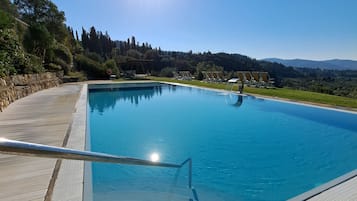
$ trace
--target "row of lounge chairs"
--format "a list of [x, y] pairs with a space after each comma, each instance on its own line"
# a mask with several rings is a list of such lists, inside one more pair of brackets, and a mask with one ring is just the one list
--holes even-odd
[[[253, 71], [255, 72], [247, 71], [238, 71], [234, 73], [237, 77], [234, 78], [237, 82], [242, 83], [248, 86], [255, 87], [272, 87], [274, 83], [274, 79], [270, 78], [269, 73], [267, 72], [261, 72]], [[203, 77], [203, 81], [210, 82], [225, 82], [229, 80], [222, 71], [202, 71]], [[193, 75], [188, 71], [179, 71], [177, 72], [173, 72], [174, 76], [175, 79], [182, 80], [190, 80], [194, 79]]]
[[222, 82], [226, 80], [224, 75], [223, 72], [219, 71], [202, 71], [203, 77], [204, 75], [204, 80], [210, 82]]
[[180, 71], [176, 72], [173, 72], [174, 78], [178, 80], [192, 80], [194, 78], [190, 72], [191, 71]]
[[[269, 73], [267, 72], [260, 72], [242, 71], [238, 71], [234, 74], [238, 77], [235, 78], [237, 82], [242, 82], [247, 85], [249, 86], [256, 87], [272, 87], [274, 83], [274, 79], [270, 78]], [[224, 73], [220, 71], [202, 71], [202, 73], [204, 77], [204, 81], [211, 82], [223, 82], [228, 81], [228, 77], [225, 77]]]
[[245, 84], [252, 87], [272, 87], [274, 83], [274, 79], [270, 78], [269, 73], [267, 72], [257, 72], [243, 71], [239, 71], [235, 73], [237, 74], [239, 80]]

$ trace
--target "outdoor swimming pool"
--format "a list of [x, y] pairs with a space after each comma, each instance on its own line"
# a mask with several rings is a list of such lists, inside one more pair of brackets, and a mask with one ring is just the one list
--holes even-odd
[[[152, 153], [158, 153], [161, 162], [180, 163], [188, 157], [193, 158], [193, 184], [201, 201], [214, 200], [239, 201], [286, 200], [357, 168], [357, 114], [252, 97], [188, 87], [160, 84], [155, 86], [114, 89], [109, 85], [101, 89], [90, 89], [95, 87], [89, 87], [89, 116], [88, 120], [90, 133], [91, 151], [149, 159]], [[164, 168], [93, 163], [92, 168], [93, 201], [110, 200], [186, 200], [193, 196], [187, 187], [187, 169], [180, 170]]]

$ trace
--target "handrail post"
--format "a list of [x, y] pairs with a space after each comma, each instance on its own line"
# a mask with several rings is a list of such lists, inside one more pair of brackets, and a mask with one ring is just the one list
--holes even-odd
[[189, 176], [188, 185], [191, 190], [192, 186], [192, 160], [190, 157], [189, 162]]
[[188, 185], [191, 190], [192, 188], [192, 160], [193, 159], [189, 158], [187, 159], [183, 162], [181, 163], [180, 168], [183, 167], [187, 162], [188, 164]]

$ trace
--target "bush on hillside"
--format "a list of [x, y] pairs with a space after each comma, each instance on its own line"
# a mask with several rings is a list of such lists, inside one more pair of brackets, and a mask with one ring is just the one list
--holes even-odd
[[50, 71], [58, 71], [62, 70], [62, 67], [59, 65], [52, 63], [50, 63], [46, 65], [45, 68]]
[[33, 55], [26, 53], [23, 48], [18, 38], [17, 32], [13, 29], [0, 29], [0, 47], [1, 45], [0, 54], [0, 77], [12, 75], [18, 73], [24, 73], [41, 72], [44, 70], [42, 66], [42, 60], [37, 57]]
[[97, 62], [101, 63], [103, 62], [103, 58], [98, 54], [94, 52], [86, 52], [85, 55], [86, 57], [91, 59]]
[[64, 45], [60, 43], [57, 43], [53, 49], [55, 56], [61, 59], [67, 63], [68, 64], [72, 64], [73, 62], [73, 57], [69, 49]]
[[[73, 57], [70, 51], [65, 45], [58, 43], [57, 43], [47, 51], [46, 50], [45, 63], [47, 63], [46, 68], [52, 71], [61, 70], [63, 70], [66, 75], [72, 70], [73, 62]], [[56, 66], [52, 65], [55, 64]]]
[[24, 36], [23, 44], [28, 53], [30, 53], [38, 56], [44, 58], [46, 51], [48, 51], [53, 44], [54, 39], [53, 38], [49, 32], [46, 27], [40, 24], [32, 24], [27, 30]]
[[42, 63], [43, 63], [41, 58], [35, 55], [30, 54], [26, 54], [26, 64], [21, 67], [23, 67], [21, 71], [19, 73], [25, 74], [40, 73], [45, 71], [45, 70]]
[[119, 71], [117, 67], [116, 63], [114, 59], [109, 59], [111, 60], [107, 60], [104, 64], [105, 69], [106, 67], [106, 72], [109, 72], [109, 68], [112, 75], [113, 74], [114, 74], [118, 76], [119, 75]]
[[0, 29], [10, 29], [14, 27], [14, 18], [9, 15], [10, 14], [3, 12], [1, 9], [0, 12]]
[[161, 76], [159, 77], [172, 77], [174, 76], [173, 72], [177, 70], [176, 69], [171, 67], [165, 67], [167, 68], [163, 68], [161, 71], [159, 75]]
[[75, 59], [76, 67], [78, 71], [83, 71], [87, 74], [89, 78], [96, 79], [100, 79], [107, 78], [106, 70], [103, 66], [103, 65], [83, 55], [79, 54], [77, 55], [75, 55]]

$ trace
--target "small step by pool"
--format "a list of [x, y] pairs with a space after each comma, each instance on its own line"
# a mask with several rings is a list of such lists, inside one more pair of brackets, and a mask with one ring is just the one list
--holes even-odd
[[[189, 157], [193, 158], [193, 185], [196, 189], [199, 200], [232, 201], [265, 201], [286, 200], [357, 168], [357, 113], [345, 112], [278, 101], [262, 99], [250, 96], [240, 96], [230, 93], [181, 86], [154, 83], [150, 84], [89, 86], [89, 130], [91, 151], [148, 159], [155, 153], [157, 161], [179, 163]], [[187, 187], [187, 168], [180, 170], [164, 168], [92, 163], [92, 197], [94, 201], [109, 200], [186, 200], [193, 199], [192, 193]]]

